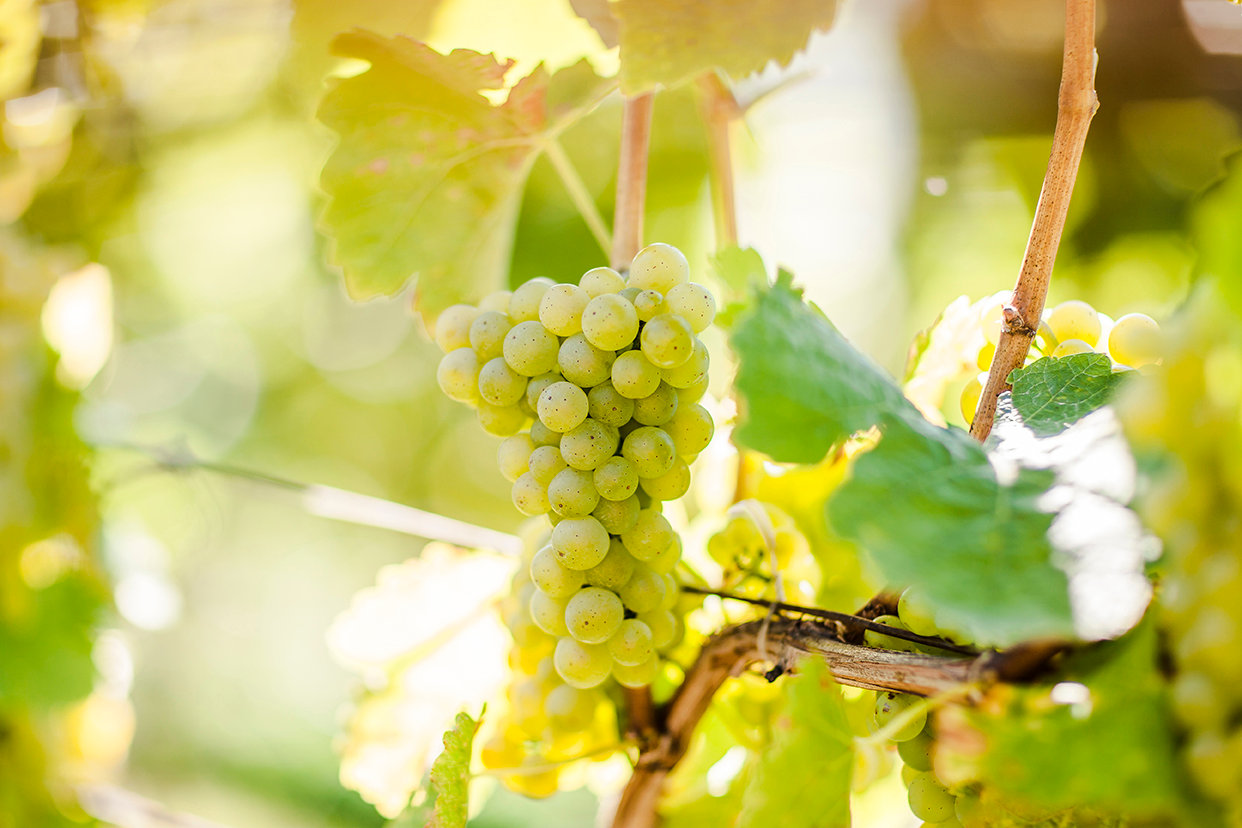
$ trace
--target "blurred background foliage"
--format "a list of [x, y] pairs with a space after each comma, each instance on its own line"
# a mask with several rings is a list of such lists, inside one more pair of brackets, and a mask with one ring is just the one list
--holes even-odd
[[[316, 182], [332, 138], [312, 117], [328, 74], [358, 70], [330, 54], [330, 39], [354, 26], [518, 58], [517, 78], [543, 59], [554, 69], [586, 55], [600, 72], [614, 72], [616, 59], [563, 0], [359, 0], [345, 4], [323, 0], [11, 0], [0, 5], [0, 127], [0, 397], [4, 491], [0, 503], [0, 826], [37, 826], [87, 818], [53, 788], [38, 815], [16, 810], [50, 761], [59, 779], [111, 784], [229, 826], [379, 826], [375, 810], [338, 784], [334, 737], [356, 681], [330, 658], [323, 633], [379, 568], [417, 554], [420, 540], [310, 515], [291, 490], [241, 476], [167, 467], [168, 454], [366, 493], [511, 532], [519, 524], [488, 440], [435, 386], [435, 351], [409, 309], [410, 295], [352, 305], [325, 259]], [[1013, 284], [1047, 157], [1060, 63], [1061, 4], [1052, 0], [873, 0], [844, 5], [832, 33], [816, 37], [790, 68], [740, 80], [737, 95], [752, 107], [737, 137], [740, 239], [791, 270], [853, 341], [897, 374], [910, 339], [961, 293], [976, 298]], [[1222, 0], [1107, 0], [1101, 3], [1098, 88], [1103, 105], [1093, 125], [1049, 301], [1081, 297], [1113, 317], [1136, 309], [1162, 317], [1185, 296], [1195, 262], [1185, 217], [1239, 143], [1242, 90], [1238, 10]], [[704, 137], [692, 86], [659, 95], [653, 137], [647, 237], [678, 243], [701, 275], [712, 247]], [[509, 279], [515, 285], [539, 274], [570, 281], [603, 258], [546, 160], [538, 162], [524, 196]], [[563, 143], [606, 217], [611, 211], [620, 105], [614, 98], [563, 136]], [[478, 825], [586, 823], [593, 798], [581, 791], [538, 806], [498, 793]], [[101, 795], [84, 803], [97, 814], [130, 807]]]

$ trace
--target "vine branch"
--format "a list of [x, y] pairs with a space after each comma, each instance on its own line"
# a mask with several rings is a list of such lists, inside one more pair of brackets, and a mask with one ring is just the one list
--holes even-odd
[[642, 245], [644, 212], [650, 131], [653, 108], [653, 92], [625, 98], [623, 105], [619, 164], [616, 193], [611, 256], [611, 266], [618, 271], [625, 270]]
[[1095, 62], [1095, 0], [1066, 0], [1065, 38], [1057, 117], [1050, 156], [1020, 272], [1009, 304], [1005, 307], [1001, 335], [969, 432], [979, 441], [985, 440], [992, 428], [999, 394], [1011, 388], [1007, 378], [1013, 370], [1022, 366], [1040, 323], [1053, 267], [1063, 230], [1090, 123], [1099, 103], [1094, 86]]
[[572, 202], [603, 252], [609, 255], [612, 245], [612, 238], [594, 200], [573, 163], [559, 141], [554, 137], [547, 142], [544, 148], [545, 154], [558, 175]]
[[736, 245], [738, 241], [738, 230], [730, 132], [732, 123], [741, 115], [741, 109], [732, 93], [714, 70], [698, 78], [700, 110], [706, 128], [710, 180], [717, 247]]

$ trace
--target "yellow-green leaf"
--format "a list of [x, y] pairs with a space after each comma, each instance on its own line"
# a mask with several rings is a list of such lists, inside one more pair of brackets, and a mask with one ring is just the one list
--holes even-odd
[[444, 733], [443, 739], [444, 749], [432, 766], [430, 772], [430, 784], [436, 795], [433, 814], [426, 824], [426, 828], [465, 828], [468, 816], [468, 784], [470, 776], [469, 768], [473, 742], [479, 723], [463, 712], [457, 714], [453, 728]]

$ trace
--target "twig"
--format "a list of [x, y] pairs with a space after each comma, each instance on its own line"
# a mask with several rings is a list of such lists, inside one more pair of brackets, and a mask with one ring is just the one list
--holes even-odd
[[650, 131], [653, 106], [653, 93], [645, 93], [626, 98], [623, 105], [621, 142], [613, 230], [613, 241], [610, 259], [613, 269], [625, 270], [642, 245], [643, 225]]
[[604, 253], [609, 254], [612, 247], [612, 238], [594, 200], [571, 160], [558, 140], [554, 136], [546, 143], [544, 150], [548, 159], [560, 178], [571, 200]]
[[731, 125], [741, 114], [741, 110], [732, 93], [714, 71], [701, 76], [698, 81], [700, 92], [700, 107], [707, 133], [707, 143], [709, 158], [709, 176], [712, 192], [717, 248], [737, 244], [738, 234], [735, 192], [730, 135]]
[[1099, 103], [1094, 86], [1095, 60], [1094, 41], [1095, 19], [1095, 0], [1066, 0], [1065, 39], [1057, 118], [1050, 157], [1020, 272], [1010, 303], [1004, 309], [1004, 321], [993, 361], [971, 425], [970, 434], [980, 441], [985, 440], [992, 428], [999, 394], [1011, 388], [1008, 382], [1009, 373], [1023, 364], [1040, 323], [1052, 270], [1065, 222], [1089, 126]]
[[302, 483], [256, 471], [201, 459], [185, 449], [129, 444], [102, 444], [95, 447], [126, 450], [140, 453], [151, 459], [159, 469], [169, 471], [200, 470], [246, 480], [293, 493], [300, 507], [309, 514], [353, 524], [385, 529], [426, 539], [472, 548], [489, 548], [508, 555], [520, 555], [522, 550], [521, 539], [512, 535], [379, 498], [324, 485]]

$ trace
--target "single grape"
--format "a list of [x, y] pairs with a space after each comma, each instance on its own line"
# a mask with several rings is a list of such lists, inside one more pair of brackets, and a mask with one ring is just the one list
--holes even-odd
[[480, 368], [479, 379], [479, 393], [483, 400], [495, 406], [513, 406], [522, 398], [526, 390], [527, 378], [514, 371], [503, 358], [498, 357], [490, 360]]
[[665, 550], [673, 541], [675, 534], [667, 519], [661, 514], [649, 509], [645, 509], [640, 512], [634, 527], [621, 534], [621, 539], [628, 551], [639, 561], [651, 560]]
[[620, 394], [610, 381], [593, 387], [588, 394], [588, 412], [590, 417], [613, 427], [620, 427], [629, 423], [632, 418], [635, 405], [635, 401]]
[[560, 729], [574, 731], [586, 729], [591, 723], [601, 700], [598, 693], [575, 688], [566, 684], [561, 684], [548, 692], [543, 703], [544, 712], [553, 725]]
[[637, 313], [632, 303], [617, 293], [611, 293], [598, 296], [590, 300], [581, 316], [581, 329], [588, 340], [597, 347], [609, 351], [619, 351], [631, 345], [638, 334], [639, 324]]
[[976, 360], [976, 366], [980, 372], [989, 372], [996, 350], [996, 346], [991, 343], [985, 342], [978, 354]]
[[547, 496], [551, 508], [560, 516], [578, 518], [589, 515], [598, 505], [600, 498], [594, 485], [592, 472], [571, 468], [566, 468], [556, 474], [548, 485]]
[[701, 404], [692, 404], [683, 406], [679, 405], [671, 419], [661, 427], [668, 434], [673, 443], [676, 454], [682, 457], [691, 458], [696, 456], [708, 446], [714, 434], [714, 425], [711, 415]]
[[538, 482], [530, 472], [522, 473], [515, 481], [511, 491], [513, 504], [522, 514], [533, 517], [547, 513], [551, 507], [546, 489]]
[[[675, 388], [689, 391], [701, 385], [705, 391], [710, 363], [710, 356], [705, 345], [699, 340], [695, 338], [692, 344], [692, 352], [689, 358], [683, 363], [674, 368], [661, 370], [662, 377], [669, 384]], [[696, 402], [703, 392], [700, 390], [697, 397], [688, 401]]]
[[615, 356], [613, 352], [600, 349], [591, 344], [582, 333], [577, 333], [567, 338], [560, 346], [559, 353], [555, 360], [565, 379], [584, 388], [591, 388], [609, 380]]
[[551, 546], [544, 546], [532, 557], [530, 565], [530, 580], [542, 592], [553, 598], [566, 599], [575, 594], [584, 584], [584, 576], [582, 572], [568, 569], [560, 564]]
[[624, 618], [624, 608], [619, 597], [610, 590], [594, 586], [581, 589], [570, 598], [566, 606], [565, 621], [570, 634], [575, 639], [585, 644], [601, 644], [606, 642], [618, 631]]
[[638, 470], [633, 462], [623, 456], [612, 456], [607, 459], [594, 470], [593, 479], [600, 496], [609, 500], [619, 501], [628, 499], [637, 492], [639, 481]]
[[604, 559], [600, 563], [583, 573], [588, 584], [617, 591], [628, 582], [635, 570], [636, 562], [617, 538], [613, 537], [610, 541], [609, 549]]
[[681, 317], [666, 313], [655, 316], [643, 327], [640, 339], [642, 352], [654, 366], [664, 369], [674, 369], [686, 363], [693, 356], [695, 338], [694, 333], [689, 324]]
[[1099, 315], [1091, 305], [1081, 300], [1069, 300], [1050, 309], [1044, 320], [1058, 342], [1063, 343], [1069, 340], [1079, 340], [1085, 342], [1088, 348], [1094, 348], [1099, 341], [1101, 333], [1101, 321]]
[[562, 437], [561, 433], [553, 431], [536, 418], [531, 425], [529, 432], [532, 439], [537, 446], [542, 446], [559, 447], [560, 442]]
[[565, 461], [570, 467], [581, 470], [595, 470], [602, 466], [614, 453], [618, 446], [618, 436], [615, 429], [589, 417], [578, 426], [564, 434], [560, 446], [560, 451]]
[[529, 321], [538, 321], [540, 303], [547, 290], [555, 284], [552, 280], [544, 277], [532, 279], [515, 289], [509, 299], [507, 307], [507, 313], [514, 325]]
[[[668, 573], [663, 573], [666, 586], [664, 599], [661, 604], [661, 609], [672, 611], [678, 606], [681, 601], [681, 586], [675, 575]], [[676, 549], [680, 555], [680, 539], [669, 549]], [[702, 601], [701, 597], [696, 600]]]
[[562, 381], [563, 378], [558, 371], [550, 371], [531, 378], [528, 383], [525, 396], [526, 402], [533, 409], [537, 409], [538, 399], [543, 390], [549, 386], [557, 382]]
[[644, 478], [640, 480], [640, 485], [643, 490], [654, 499], [664, 501], [674, 500], [683, 496], [689, 489], [691, 481], [691, 474], [687, 463], [680, 457], [674, 456], [670, 470], [656, 477]]
[[672, 572], [681, 557], [682, 549], [680, 538], [674, 534], [672, 543], [663, 551], [645, 562], [648, 567], [659, 574], [666, 575]]
[[610, 540], [609, 535], [600, 522], [594, 518], [589, 517], [566, 519], [555, 526], [552, 532], [552, 546], [556, 553], [557, 559], [566, 567], [576, 570], [587, 570], [599, 564], [605, 557], [609, 548]]
[[481, 313], [475, 318], [470, 327], [469, 334], [470, 345], [476, 352], [481, 363], [503, 356], [503, 347], [504, 341], [512, 325], [507, 315], [498, 311], [490, 310]]
[[549, 288], [541, 299], [539, 311], [539, 320], [548, 331], [560, 337], [567, 337], [579, 332], [582, 328], [583, 312], [591, 298], [580, 286], [569, 284], [556, 284]]
[[555, 649], [553, 660], [556, 671], [567, 684], [578, 689], [586, 689], [597, 686], [607, 679], [611, 672], [613, 661], [605, 645], [587, 645], [577, 641], [570, 637], [563, 637], [558, 642]]
[[[873, 714], [873, 720], [877, 730], [882, 728], [895, 718], [913, 706], [922, 704], [922, 700], [907, 694], [888, 692], [878, 692]], [[895, 742], [901, 742], [916, 737], [926, 725], [926, 713], [922, 710], [890, 737]]]
[[534, 448], [530, 454], [528, 466], [530, 472], [539, 484], [546, 487], [558, 473], [567, 467], [558, 447], [543, 445]]
[[655, 653], [651, 629], [647, 624], [635, 618], [623, 620], [616, 632], [607, 642], [611, 656], [616, 663], [626, 666], [637, 666], [649, 660]]
[[658, 609], [664, 600], [666, 589], [666, 583], [663, 576], [644, 566], [638, 565], [628, 582], [618, 590], [618, 594], [626, 608], [639, 615]]
[[604, 525], [605, 529], [612, 535], [619, 535], [629, 530], [636, 522], [641, 509], [637, 495], [621, 500], [614, 501], [602, 498], [591, 514]]
[[516, 481], [518, 477], [529, 469], [530, 457], [536, 448], [528, 433], [519, 433], [503, 440], [498, 448], [497, 455], [497, 464], [503, 476], [511, 483]]
[[658, 368], [649, 361], [642, 351], [634, 350], [620, 354], [614, 362], [611, 369], [611, 383], [615, 390], [624, 397], [636, 400], [651, 395], [660, 387], [661, 374]]
[[666, 302], [670, 311], [686, 320], [696, 335], [710, 326], [715, 316], [717, 308], [715, 298], [705, 286], [691, 282], [687, 282], [674, 286], [666, 295]]
[[1113, 326], [1108, 336], [1108, 351], [1113, 360], [1124, 365], [1135, 368], [1158, 362], [1162, 358], [1165, 348], [1163, 334], [1158, 324], [1150, 317], [1140, 313], [1130, 313], [1119, 318]]
[[904, 763], [915, 770], [923, 772], [932, 770], [932, 758], [931, 753], [934, 742], [934, 736], [926, 726], [920, 733], [913, 738], [898, 743], [898, 753]]
[[[864, 640], [867, 646], [891, 650], [909, 652], [915, 651], [915, 647], [911, 642], [869, 629], [864, 633]], [[882, 615], [872, 619], [877, 623], [902, 630], [908, 629], [896, 615]]]
[[[678, 387], [679, 407], [689, 406], [699, 402], [707, 392], [710, 383], [708, 377], [705, 373], [701, 379], [692, 385], [684, 388]], [[668, 377], [667, 372], [665, 375], [666, 380], [677, 387]]]
[[647, 660], [637, 665], [624, 665], [615, 661], [612, 666], [612, 674], [618, 683], [625, 687], [636, 688], [648, 685], [654, 680], [658, 672], [659, 664], [658, 657], [653, 653]]
[[689, 266], [685, 257], [676, 247], [663, 243], [654, 243], [640, 250], [631, 262], [627, 282], [630, 287], [655, 290], [663, 294], [667, 294], [677, 285], [689, 280]]
[[478, 306], [480, 310], [484, 312], [493, 311], [505, 313], [512, 296], [512, 293], [508, 291], [498, 291], [490, 294], [485, 297], [480, 301]]
[[473, 405], [479, 400], [478, 378], [481, 367], [474, 349], [468, 347], [462, 347], [449, 352], [441, 359], [437, 368], [437, 381], [444, 394], [453, 400]]
[[1005, 304], [1004, 299], [996, 299], [986, 305], [980, 312], [980, 326], [986, 341], [994, 346], [998, 345], [1003, 323], [1003, 311]]
[[474, 320], [480, 313], [477, 308], [463, 303], [449, 307], [442, 311], [436, 320], [433, 338], [438, 347], [446, 354], [462, 348], [470, 347], [469, 330]]
[[636, 619], [643, 622], [651, 632], [653, 647], [659, 650], [663, 650], [670, 646], [676, 638], [679, 631], [676, 616], [667, 609], [657, 608], [652, 610], [638, 614]]
[[920, 635], [933, 636], [939, 634], [935, 622], [933, 609], [921, 591], [914, 587], [909, 587], [901, 593], [898, 603], [898, 615], [901, 620], [910, 631]]
[[908, 799], [911, 812], [918, 818], [935, 823], [941, 823], [954, 817], [954, 809], [955, 797], [931, 773], [923, 773], [912, 780], [908, 788]]
[[566, 602], [555, 599], [543, 592], [536, 590], [531, 597], [529, 604], [529, 610], [531, 618], [537, 627], [548, 634], [555, 636], [564, 636], [569, 634], [566, 624]]
[[1092, 353], [1093, 350], [1090, 344], [1085, 341], [1078, 339], [1067, 339], [1059, 342], [1052, 352], [1050, 356], [1054, 358], [1060, 358], [1085, 353]]
[[486, 432], [495, 436], [504, 437], [513, 435], [520, 431], [527, 421], [527, 415], [516, 405], [502, 406], [497, 406], [484, 401], [479, 401], [477, 409], [477, 417], [481, 426]]
[[587, 418], [588, 404], [586, 395], [581, 388], [569, 382], [560, 381], [547, 386], [540, 394], [536, 408], [540, 421], [551, 430], [562, 433], [568, 432], [579, 425]]
[[534, 377], [553, 371], [557, 365], [559, 341], [537, 321], [521, 321], [508, 331], [503, 342], [502, 351], [505, 362], [516, 372], [526, 377]]
[[671, 439], [666, 432], [656, 427], [644, 426], [634, 430], [623, 439], [621, 454], [634, 464], [641, 478], [653, 478], [661, 476], [673, 468], [676, 453]]
[[643, 425], [660, 426], [668, 422], [676, 413], [679, 400], [676, 390], [666, 382], [662, 382], [652, 394], [635, 401], [634, 406], [633, 419]]
[[960, 398], [960, 412], [968, 425], [972, 423], [980, 400], [986, 375], [981, 375], [971, 379], [962, 390]]
[[579, 286], [584, 289], [591, 298], [611, 293], [617, 293], [625, 288], [625, 281], [613, 268], [603, 267], [598, 267], [587, 271], [580, 279]]
[[663, 295], [657, 291], [651, 290], [642, 290], [634, 297], [633, 302], [640, 322], [647, 322], [659, 314], [668, 312]]

